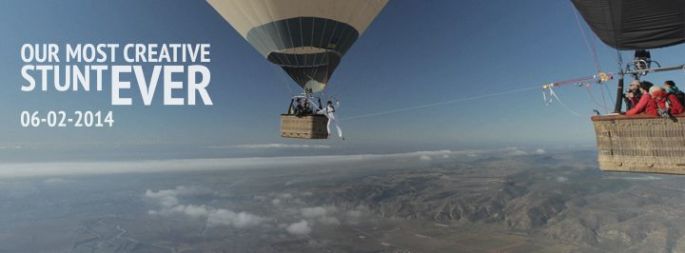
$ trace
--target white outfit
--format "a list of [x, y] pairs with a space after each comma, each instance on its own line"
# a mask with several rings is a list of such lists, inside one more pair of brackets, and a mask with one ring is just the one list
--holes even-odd
[[[314, 102], [310, 101], [310, 103], [315, 110], [317, 114], [324, 115], [328, 118], [327, 129], [328, 134], [330, 135], [331, 133], [331, 125], [334, 125], [337, 131], [338, 135], [339, 138], [343, 138], [344, 140], [342, 130], [335, 117], [334, 113], [336, 108], [332, 106], [334, 105], [328, 105], [323, 109], [319, 109], [319, 108]], [[339, 105], [339, 102], [335, 104]]]
[[331, 125], [332, 123], [335, 127], [337, 131], [339, 138], [343, 138], [342, 130], [341, 129], [335, 117], [334, 113], [335, 109], [332, 105], [328, 105], [325, 110], [325, 112], [324, 112], [328, 119], [327, 128], [328, 133], [330, 136], [331, 130]]

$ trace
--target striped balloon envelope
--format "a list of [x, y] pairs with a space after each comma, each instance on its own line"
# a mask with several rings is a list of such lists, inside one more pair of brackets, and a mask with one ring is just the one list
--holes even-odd
[[269, 61], [279, 66], [301, 87], [307, 92], [318, 92], [323, 91], [342, 58], [381, 11], [389, 0], [208, 0], [209, 4], [245, 39]]

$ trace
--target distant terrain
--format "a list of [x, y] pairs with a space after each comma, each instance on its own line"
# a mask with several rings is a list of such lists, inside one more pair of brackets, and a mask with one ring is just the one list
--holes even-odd
[[320, 157], [302, 164], [269, 162], [260, 167], [202, 170], [194, 171], [192, 162], [187, 163], [188, 169], [169, 172], [18, 177], [0, 178], [0, 252], [685, 252], [685, 176], [603, 173], [597, 170], [593, 151], [552, 151], [509, 148], [495, 151], [438, 151], [383, 155]]

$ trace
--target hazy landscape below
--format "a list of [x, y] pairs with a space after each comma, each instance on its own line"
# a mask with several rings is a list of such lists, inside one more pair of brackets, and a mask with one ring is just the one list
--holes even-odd
[[377, 155], [151, 161], [145, 162], [0, 164], [0, 252], [685, 252], [685, 176], [603, 173], [596, 168], [595, 155], [592, 151], [553, 151], [507, 148], [487, 151], [435, 151]]

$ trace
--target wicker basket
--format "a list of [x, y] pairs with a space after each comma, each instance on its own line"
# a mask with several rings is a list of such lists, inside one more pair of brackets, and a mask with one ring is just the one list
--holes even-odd
[[604, 171], [643, 172], [652, 173], [685, 174], [685, 116], [681, 115], [672, 119], [668, 119], [645, 116], [596, 116], [592, 118], [597, 138], [598, 160], [600, 169]]
[[314, 139], [328, 139], [327, 127], [328, 119], [325, 115], [316, 115], [300, 117], [284, 114], [281, 117], [281, 136], [285, 138]]

